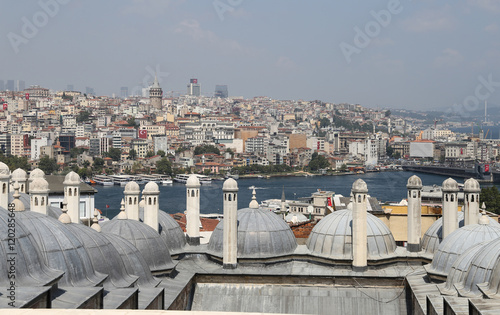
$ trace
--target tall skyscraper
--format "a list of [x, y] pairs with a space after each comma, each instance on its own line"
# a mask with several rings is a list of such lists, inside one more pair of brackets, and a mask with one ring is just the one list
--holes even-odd
[[2, 80], [0, 80], [0, 91], [4, 91], [5, 89], [4, 81]]
[[86, 94], [89, 95], [95, 95], [95, 93], [94, 89], [90, 87], [86, 87]]
[[6, 90], [13, 91], [15, 90], [15, 86], [14, 82], [15, 84], [14, 80], [7, 80], [6, 85]]
[[21, 80], [17, 80], [16, 83], [16, 91], [24, 91], [25, 87], [25, 81]]
[[74, 85], [70, 84], [68, 84], [66, 88], [66, 91], [74, 91]]
[[129, 93], [128, 95], [128, 87], [121, 87], [120, 91], [120, 95], [123, 99], [124, 98], [128, 97]]
[[227, 85], [216, 85], [215, 90], [214, 96], [217, 97], [223, 98], [227, 98], [228, 96], [228, 89]]
[[190, 82], [187, 87], [187, 94], [191, 96], [200, 96], [201, 94], [201, 87], [199, 83], [198, 85], [198, 80], [194, 78], [189, 80], [191, 81]]
[[150, 102], [151, 106], [155, 109], [161, 110], [162, 106], [162, 95], [163, 93], [156, 76], [155, 74], [155, 78], [154, 82], [149, 91]]

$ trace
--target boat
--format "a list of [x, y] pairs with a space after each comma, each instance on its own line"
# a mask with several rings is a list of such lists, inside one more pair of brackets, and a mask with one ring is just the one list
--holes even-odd
[[171, 185], [173, 184], [173, 180], [171, 179], [165, 179], [161, 181], [161, 184], [165, 186], [166, 185]]
[[[191, 174], [179, 174], [173, 179], [177, 182], [184, 183], [186, 183], [188, 179]], [[201, 184], [211, 184], [212, 180], [211, 178], [205, 175], [195, 174], [198, 178]]]
[[252, 190], [257, 188], [253, 185], [251, 186], [249, 186], [248, 189]]
[[110, 175], [109, 177], [113, 182], [116, 185], [122, 186], [126, 186], [128, 182], [132, 181], [131, 176], [127, 175]]
[[95, 175], [93, 178], [93, 179], [97, 185], [108, 186], [113, 186], [114, 184], [113, 180], [106, 175]]

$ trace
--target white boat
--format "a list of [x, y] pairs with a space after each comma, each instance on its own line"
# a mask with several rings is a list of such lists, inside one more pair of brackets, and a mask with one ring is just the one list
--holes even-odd
[[[188, 179], [191, 174], [179, 174], [173, 179], [177, 182], [184, 183], [186, 183]], [[198, 177], [198, 178], [201, 184], [210, 184], [212, 181], [213, 180], [209, 177], [205, 175], [194, 174]]]
[[93, 178], [93, 179], [96, 183], [96, 184], [104, 186], [113, 186], [114, 184], [113, 180], [107, 176], [105, 175], [95, 175]]
[[171, 185], [173, 184], [173, 180], [171, 179], [165, 179], [161, 181], [161, 184], [164, 185]]

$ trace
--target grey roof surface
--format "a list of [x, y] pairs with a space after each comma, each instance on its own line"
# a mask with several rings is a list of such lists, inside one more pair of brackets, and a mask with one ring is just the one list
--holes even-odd
[[[319, 222], [313, 229], [306, 243], [307, 246], [313, 254], [325, 257], [345, 259], [352, 259], [352, 210], [339, 210], [328, 215]], [[396, 244], [393, 236], [389, 229], [381, 220], [367, 212], [367, 234], [368, 258], [375, 258], [386, 257], [393, 254], [396, 249]]]
[[[368, 196], [368, 199], [367, 199], [370, 205], [371, 209], [367, 209], [368, 211], [372, 211], [376, 212], [379, 211], [383, 211], [383, 210], [378, 199], [374, 197]], [[351, 197], [339, 197], [340, 202], [346, 205], [344, 206], [346, 207], [352, 202]], [[341, 210], [346, 208], [341, 208], [343, 209], [338, 209], [336, 210]]]
[[116, 217], [112, 220], [102, 223], [102, 232], [117, 235], [127, 240], [139, 250], [147, 263], [152, 272], [159, 272], [171, 269], [175, 266], [172, 261], [168, 247], [166, 243], [160, 235], [154, 229], [143, 223], [135, 220], [127, 219], [123, 220]]
[[[289, 226], [277, 215], [271, 211], [253, 208], [246, 208], [237, 211], [238, 227], [237, 238], [238, 258], [248, 258], [271, 257], [286, 255], [293, 253], [297, 246], [295, 237]], [[217, 255], [222, 255], [223, 243], [223, 220], [221, 220], [213, 232], [208, 245], [209, 251]]]
[[[160, 209], [158, 218], [159, 224], [159, 231], [160, 235], [164, 240], [166, 242], [171, 254], [178, 252], [186, 245], [186, 238], [184, 233], [178, 223], [167, 213], [161, 210]], [[144, 218], [144, 209], [140, 208], [139, 216], [142, 222]]]
[[60, 287], [54, 292], [52, 302], [52, 308], [61, 309], [76, 309], [86, 304], [89, 300], [101, 295], [103, 291], [103, 287]]
[[442, 241], [434, 255], [431, 266], [427, 271], [431, 273], [434, 273], [447, 276], [453, 264], [461, 254], [471, 247], [477, 244], [495, 239], [500, 237], [500, 226], [485, 224], [474, 224], [472, 225], [467, 225], [454, 231], [446, 238]]
[[[34, 307], [33, 302], [37, 300], [40, 296], [48, 296], [51, 294], [47, 291], [51, 290], [51, 286], [39, 287], [29, 287], [17, 286], [16, 289], [15, 304], [16, 308], [21, 308]], [[10, 292], [6, 290], [9, 287], [2, 287], [0, 290], [0, 308], [7, 309], [12, 309], [12, 305], [8, 305], [13, 301], [9, 297]], [[46, 306], [42, 303], [42, 305], [37, 305], [40, 307]]]
[[[48, 213], [48, 215], [56, 219], [60, 218], [59, 217], [62, 213], [61, 209], [57, 207], [49, 206]], [[19, 198], [23, 203], [25, 207], [25, 210], [30, 210], [31, 203], [30, 202], [30, 198], [29, 194], [24, 193], [20, 193], [20, 198]], [[9, 203], [13, 201], [14, 200], [13, 193], [14, 192], [9, 192]]]
[[64, 224], [53, 218], [42, 214], [30, 211], [23, 211], [21, 212], [16, 212], [16, 218], [23, 223], [32, 234], [39, 247], [46, 264], [52, 268], [66, 272], [58, 284], [64, 286], [86, 287], [99, 286], [108, 276], [95, 271], [90, 258], [82, 243], [78, 239]]
[[[48, 194], [64, 194], [64, 185], [63, 183], [65, 179], [65, 176], [61, 175], [45, 175], [45, 178], [49, 184], [50, 189], [50, 193]], [[95, 189], [91, 186], [83, 182], [80, 182], [79, 189], [80, 187], [80, 193], [85, 193], [85, 194], [89, 193], [92, 194], [97, 193], [97, 190]]]

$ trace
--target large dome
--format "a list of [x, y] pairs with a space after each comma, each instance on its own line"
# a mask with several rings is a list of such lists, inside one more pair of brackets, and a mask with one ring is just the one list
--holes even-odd
[[[325, 257], [337, 259], [352, 259], [352, 210], [339, 210], [328, 215], [319, 222], [313, 229], [307, 241], [306, 245], [313, 254]], [[367, 221], [368, 259], [386, 257], [393, 254], [396, 249], [396, 244], [393, 236], [389, 229], [381, 220], [367, 212]]]
[[[166, 242], [171, 254], [175, 253], [181, 250], [186, 244], [186, 238], [184, 233], [182, 229], [179, 225], [170, 215], [160, 209], [158, 215], [159, 229], [158, 231], [165, 242]], [[145, 209], [141, 208], [139, 213], [141, 221], [144, 219], [144, 210]]]
[[[277, 215], [270, 211], [266, 210], [251, 208], [246, 208], [237, 211], [238, 226], [237, 237], [237, 254], [238, 258], [263, 258], [280, 256], [292, 254], [295, 250], [297, 246], [295, 237], [289, 226]], [[208, 245], [208, 250], [217, 255], [222, 255], [223, 247], [223, 220], [221, 220], [213, 232]]]

